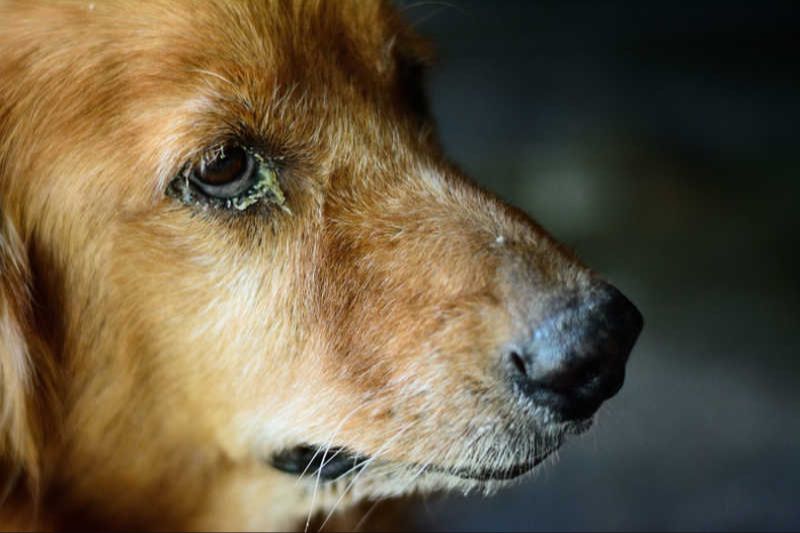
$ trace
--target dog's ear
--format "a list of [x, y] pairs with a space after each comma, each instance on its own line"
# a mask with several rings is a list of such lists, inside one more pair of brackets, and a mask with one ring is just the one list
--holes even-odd
[[[31, 395], [35, 380], [32, 359], [32, 339], [30, 281], [30, 272], [27, 251], [11, 220], [3, 213], [0, 205], [0, 464], [5, 464], [15, 470], [24, 471], [26, 476], [37, 477], [37, 456], [31, 420]], [[14, 475], [8, 472], [2, 473], [6, 475]]]

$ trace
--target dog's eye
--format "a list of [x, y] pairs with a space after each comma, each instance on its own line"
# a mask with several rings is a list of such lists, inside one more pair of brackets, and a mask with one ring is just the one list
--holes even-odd
[[203, 158], [190, 172], [189, 179], [202, 191], [209, 196], [220, 199], [229, 199], [239, 196], [254, 185], [258, 164], [254, 156], [241, 147], [235, 146], [231, 147], [223, 146], [208, 156]]
[[198, 163], [187, 164], [168, 186], [166, 194], [188, 205], [210, 207], [229, 210], [243, 211], [256, 204], [272, 204], [288, 211], [278, 177], [277, 167], [272, 160], [266, 160], [255, 150], [237, 145], [222, 145], [206, 153]]

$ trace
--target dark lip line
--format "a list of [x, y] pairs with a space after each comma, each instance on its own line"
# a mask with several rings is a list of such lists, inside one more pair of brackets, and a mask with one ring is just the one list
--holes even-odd
[[555, 447], [533, 460], [502, 469], [489, 469], [473, 470], [465, 467], [461, 468], [432, 467], [432, 471], [444, 473], [456, 476], [464, 479], [480, 481], [495, 481], [510, 480], [523, 475], [530, 471], [550, 456], [555, 451]]
[[[301, 476], [319, 474], [326, 481], [336, 481], [348, 473], [356, 470], [370, 460], [369, 456], [353, 452], [345, 448], [338, 448], [328, 451], [334, 451], [333, 458], [329, 459], [319, 467], [310, 467], [305, 465], [309, 460], [286, 459], [294, 454], [300, 456], [313, 452], [315, 459], [322, 460], [321, 447], [306, 445], [302, 445], [274, 455], [269, 462], [272, 466], [284, 472]], [[429, 471], [456, 476], [463, 479], [477, 481], [500, 481], [514, 479], [528, 472], [542, 462], [554, 452], [555, 447], [533, 460], [501, 469], [487, 469], [473, 470], [466, 467], [453, 468], [431, 465], [426, 467]], [[422, 466], [417, 463], [407, 463], [413, 467]]]

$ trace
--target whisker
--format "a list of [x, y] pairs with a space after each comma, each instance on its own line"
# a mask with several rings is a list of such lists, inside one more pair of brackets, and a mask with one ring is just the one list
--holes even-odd
[[[380, 503], [384, 502], [387, 498], [379, 498], [366, 512], [354, 527], [354, 531], [359, 531]], [[401, 493], [405, 492], [430, 465], [430, 463], [425, 463], [417, 472], [416, 474], [412, 475], [410, 479], [403, 487], [400, 492]]]
[[[360, 464], [361, 468], [345, 488], [337, 500], [319, 528], [321, 530], [334, 513], [340, 503], [346, 495], [354, 486], [356, 482], [359, 478], [366, 470], [373, 463], [388, 450], [389, 446], [408, 430], [413, 424], [409, 423], [398, 431], [396, 434], [380, 447], [371, 457]], [[341, 479], [353, 471], [358, 467], [354, 467], [340, 476]]]
[[[320, 467], [316, 471], [314, 487], [312, 494], [309, 510], [305, 525], [304, 532], [307, 533], [310, 526], [310, 522], [314, 512], [314, 508], [316, 504], [317, 493], [319, 488], [323, 468], [326, 463], [327, 455], [329, 452], [335, 437], [344, 424], [357, 410], [369, 405], [376, 403], [374, 402], [367, 401], [357, 406], [339, 423], [330, 437], [323, 453]], [[317, 450], [304, 470], [304, 474], [313, 462], [314, 458], [318, 455], [319, 450]]]
[[[338, 433], [347, 421], [359, 410], [371, 404], [369, 400], [359, 404], [346, 415], [335, 428], [327, 442], [329, 448]], [[298, 484], [301, 480], [303, 476], [305, 476], [311, 466], [323, 448], [318, 448], [313, 455], [304, 469], [296, 479], [295, 484]], [[322, 468], [326, 464], [323, 457], [323, 464], [319, 467]]]
[[398, 430], [398, 432], [381, 446], [375, 453], [370, 455], [370, 457], [337, 477], [337, 479], [345, 477], [360, 467], [364, 464], [368, 464], [373, 462], [387, 451], [388, 447], [408, 430], [414, 424], [410, 423]]
[[[308, 531], [313, 513], [316, 501], [316, 497], [321, 477], [321, 467], [317, 472], [313, 491], [306, 522], [305, 524], [304, 533], [308, 533]], [[323, 455], [323, 462], [325, 459], [325, 454], [327, 453], [327, 449]]]
[[463, 11], [461, 7], [451, 2], [442, 1], [438, 0], [424, 0], [422, 1], [414, 2], [406, 5], [400, 8], [400, 11], [403, 12], [407, 11], [421, 7], [427, 7], [429, 6], [443, 8], [450, 8]]

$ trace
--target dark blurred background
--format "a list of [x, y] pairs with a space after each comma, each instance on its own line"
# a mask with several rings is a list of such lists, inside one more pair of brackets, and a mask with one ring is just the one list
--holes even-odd
[[429, 497], [417, 510], [419, 528], [455, 530], [641, 530], [800, 529], [800, 357], [800, 207], [800, 143], [798, 139], [800, 59], [795, 49], [800, 31], [799, 8], [791, 3], [455, 1], [416, 2], [399, 1], [407, 19], [437, 44], [442, 64], [431, 74], [431, 98], [448, 153], [483, 186], [523, 208], [638, 304], [646, 319], [645, 330], [630, 360], [625, 388], [599, 413], [599, 423], [590, 433], [566, 443], [556, 463], [545, 465], [534, 477], [491, 498]]

